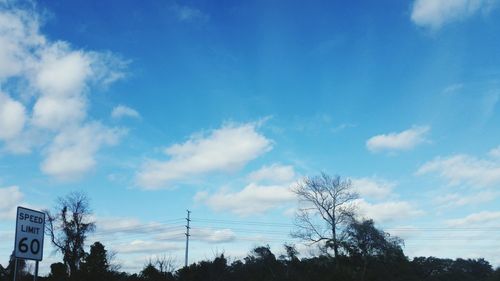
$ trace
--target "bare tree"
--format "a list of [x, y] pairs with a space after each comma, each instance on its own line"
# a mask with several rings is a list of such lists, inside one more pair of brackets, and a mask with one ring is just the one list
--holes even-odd
[[293, 237], [299, 238], [314, 244], [320, 242], [324, 242], [327, 249], [332, 248], [334, 252], [334, 256], [337, 257], [339, 253], [340, 242], [344, 239], [344, 230], [354, 216], [355, 208], [353, 201], [358, 198], [358, 194], [353, 189], [350, 180], [343, 180], [338, 176], [332, 177], [322, 172], [321, 176], [307, 177], [300, 181], [292, 190], [298, 197], [303, 206], [297, 211], [295, 223], [298, 229], [292, 233]]
[[162, 256], [156, 256], [155, 259], [154, 263], [160, 272], [160, 273], [164, 274], [169, 273], [173, 273], [178, 266], [178, 262], [177, 262], [176, 258], [170, 255], [163, 254]]
[[95, 230], [95, 223], [90, 220], [91, 212], [89, 206], [89, 199], [83, 192], [72, 192], [66, 196], [58, 199], [56, 209], [53, 213], [48, 210], [45, 211], [47, 219], [46, 232], [49, 236], [52, 243], [63, 256], [64, 264], [68, 267], [70, 276], [73, 278], [80, 268], [80, 264], [85, 255], [84, 248], [84, 244], [88, 234]]
[[121, 264], [117, 262], [116, 255], [117, 257], [117, 252], [113, 250], [108, 250], [107, 253], [107, 258], [109, 265], [109, 271], [114, 272], [119, 272], [122, 266]]

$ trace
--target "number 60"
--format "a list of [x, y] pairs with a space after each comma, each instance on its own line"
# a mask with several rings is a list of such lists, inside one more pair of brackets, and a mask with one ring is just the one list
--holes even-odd
[[37, 239], [33, 239], [28, 248], [28, 244], [24, 242], [26, 242], [28, 238], [26, 237], [24, 238], [23, 238], [19, 241], [18, 248], [20, 252], [25, 253], [29, 250], [31, 251], [31, 253], [37, 255], [40, 250], [40, 243]]

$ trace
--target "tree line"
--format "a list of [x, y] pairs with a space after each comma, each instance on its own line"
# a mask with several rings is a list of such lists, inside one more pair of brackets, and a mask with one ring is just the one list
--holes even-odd
[[[40, 281], [82, 281], [86, 280], [107, 281], [186, 281], [211, 280], [215, 281], [236, 280], [287, 280], [291, 281], [314, 280], [331, 280], [374, 281], [378, 280], [473, 281], [500, 281], [500, 267], [494, 270], [489, 262], [483, 259], [446, 259], [431, 257], [416, 257], [410, 260], [402, 250], [403, 240], [377, 228], [373, 220], [360, 217], [357, 213], [354, 202], [358, 197], [349, 180], [323, 174], [313, 177], [305, 177], [292, 190], [302, 202], [296, 216], [296, 230], [291, 234], [311, 245], [316, 245], [321, 250], [319, 256], [300, 258], [294, 245], [284, 245], [284, 254], [277, 257], [267, 245], [254, 248], [247, 257], [240, 260], [230, 260], [223, 254], [218, 255], [212, 260], [207, 260], [192, 264], [186, 267], [177, 268], [173, 260], [165, 257], [148, 261], [139, 273], [130, 274], [122, 271], [112, 261], [114, 254], [109, 252], [102, 243], [96, 242], [91, 245], [88, 254], [84, 249], [86, 238], [95, 229], [95, 225], [90, 219], [91, 215], [88, 197], [82, 193], [72, 193], [60, 199], [54, 211], [46, 210], [46, 231], [52, 243], [62, 257], [62, 262], [51, 264], [49, 276], [39, 277]], [[0, 281], [12, 279], [14, 268], [14, 259], [11, 255], [10, 263], [5, 268], [0, 264]], [[18, 262], [18, 280], [33, 280], [25, 261]]]

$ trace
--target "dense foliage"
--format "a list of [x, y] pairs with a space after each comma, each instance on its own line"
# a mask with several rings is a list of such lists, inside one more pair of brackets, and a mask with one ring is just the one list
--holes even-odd
[[[117, 281], [263, 281], [269, 280], [278, 281], [326, 280], [353, 281], [363, 280], [372, 281], [418, 281], [500, 281], [500, 268], [493, 270], [490, 264], [483, 259], [443, 259], [432, 257], [419, 257], [409, 260], [404, 255], [392, 252], [389, 256], [376, 251], [369, 252], [365, 255], [358, 254], [350, 256], [342, 255], [337, 258], [328, 255], [299, 259], [295, 250], [289, 245], [284, 246], [287, 254], [277, 257], [268, 246], [257, 247], [244, 259], [231, 262], [222, 254], [210, 261], [202, 261], [177, 270], [166, 271], [166, 267], [160, 267], [158, 263], [148, 262], [139, 274], [130, 274], [111, 270], [107, 261], [104, 247], [100, 243], [96, 243], [82, 266], [78, 275], [70, 278], [63, 263], [55, 263], [51, 265], [51, 272], [48, 276], [39, 278], [40, 281], [100, 280]], [[12, 280], [12, 264], [4, 268], [0, 265], [0, 281]], [[32, 280], [32, 276], [24, 271], [17, 280]]]

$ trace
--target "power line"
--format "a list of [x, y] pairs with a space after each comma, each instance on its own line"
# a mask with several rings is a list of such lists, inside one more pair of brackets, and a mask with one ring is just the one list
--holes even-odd
[[163, 221], [147, 223], [128, 226], [112, 228], [107, 229], [109, 230], [100, 231], [96, 231], [96, 232], [105, 234], [108, 233], [123, 232], [127, 232], [133, 230], [143, 229], [150, 228], [165, 226], [171, 226], [175, 224], [170, 224], [170, 222], [180, 221], [185, 220], [181, 218], [179, 219], [172, 219]]
[[226, 224], [237, 224], [242, 225], [240, 224], [249, 225], [272, 226], [279, 227], [292, 227], [296, 226], [294, 224], [282, 223], [275, 222], [253, 221], [241, 221], [227, 220], [215, 219], [197, 218], [193, 218], [192, 221], [195, 222], [208, 222]]

